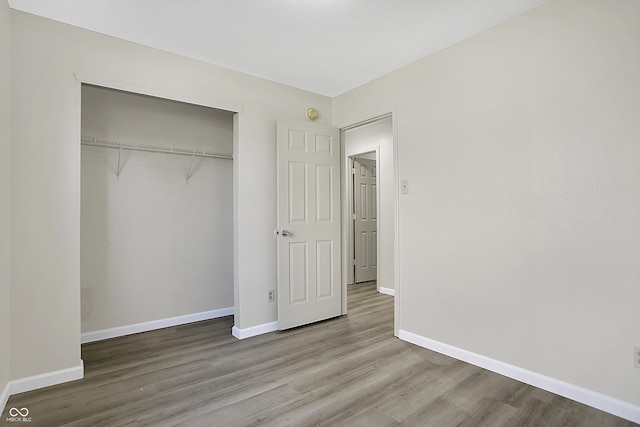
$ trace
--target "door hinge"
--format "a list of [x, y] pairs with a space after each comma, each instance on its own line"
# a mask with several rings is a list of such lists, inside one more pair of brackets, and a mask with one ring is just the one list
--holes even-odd
[[355, 167], [351, 169], [352, 176], [353, 175], [357, 174], [356, 173], [356, 169]]

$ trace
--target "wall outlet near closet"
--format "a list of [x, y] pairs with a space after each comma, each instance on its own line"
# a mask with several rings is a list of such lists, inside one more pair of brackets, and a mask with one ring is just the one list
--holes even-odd
[[267, 292], [267, 302], [274, 302], [275, 300], [275, 289], [269, 289]]
[[636, 368], [640, 368], [640, 347], [635, 347], [634, 350], [634, 365]]

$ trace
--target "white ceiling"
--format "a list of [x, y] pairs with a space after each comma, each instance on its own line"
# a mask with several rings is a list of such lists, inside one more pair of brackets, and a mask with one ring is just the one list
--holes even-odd
[[8, 0], [12, 8], [145, 45], [328, 96], [335, 96], [383, 75], [541, 5], [550, 0]]

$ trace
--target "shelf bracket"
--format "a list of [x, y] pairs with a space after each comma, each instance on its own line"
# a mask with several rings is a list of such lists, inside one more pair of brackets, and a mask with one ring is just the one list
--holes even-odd
[[121, 170], [121, 144], [118, 144], [118, 158], [116, 175], [119, 180], [119, 178], [122, 168]]
[[193, 173], [192, 169], [195, 156], [195, 149], [194, 149], [192, 154], [188, 172], [187, 171], [186, 180], [187, 184], [189, 181], [189, 180], [193, 174]]

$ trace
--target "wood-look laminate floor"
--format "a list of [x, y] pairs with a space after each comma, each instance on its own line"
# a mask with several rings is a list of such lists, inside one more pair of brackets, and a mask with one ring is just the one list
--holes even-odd
[[6, 421], [10, 408], [28, 408], [32, 426], [174, 426], [310, 426], [325, 425], [377, 427], [382, 426], [633, 426], [630, 422], [502, 376], [393, 338], [393, 298], [376, 292], [374, 283], [349, 286], [349, 315], [285, 332], [276, 332], [240, 341], [231, 336], [232, 316], [82, 345], [85, 379], [10, 397], [0, 425], [19, 425]]

